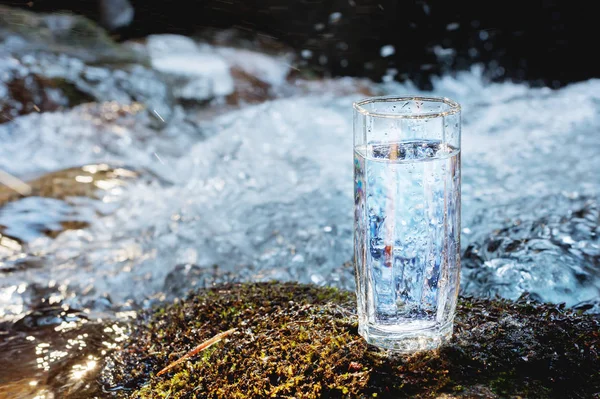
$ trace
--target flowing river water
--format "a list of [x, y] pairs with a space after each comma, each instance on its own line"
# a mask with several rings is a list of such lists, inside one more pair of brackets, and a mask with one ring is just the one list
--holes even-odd
[[[180, 99], [203, 90], [213, 90], [213, 106], [161, 108], [164, 87], [148, 78], [143, 84], [121, 90], [143, 91], [144, 107], [122, 101], [102, 101], [69, 109], [18, 116], [0, 126], [0, 170], [27, 182], [30, 195], [24, 197], [5, 187], [0, 187], [0, 370], [0, 396], [53, 398], [57, 391], [83, 397], [95, 381], [86, 379], [127, 333], [123, 322], [148, 306], [185, 295], [188, 290], [228, 281], [290, 280], [353, 289], [352, 102], [369, 94], [421, 94], [413, 85], [394, 83], [379, 84], [350, 79], [290, 83], [285, 77], [289, 70], [286, 58], [247, 52], [252, 61], [245, 72], [267, 82], [276, 94], [261, 103], [228, 107], [218, 100], [236, 81], [217, 64], [206, 66], [211, 81], [172, 82]], [[435, 79], [433, 95], [452, 97], [463, 105], [462, 160], [462, 293], [483, 296], [498, 296], [514, 299], [526, 292], [541, 301], [558, 302], [593, 313], [600, 312], [600, 80], [592, 80], [553, 90], [509, 83], [487, 83], [477, 69]], [[152, 69], [172, 73], [185, 68], [186, 58], [169, 57], [162, 41], [156, 38]], [[233, 50], [199, 46], [229, 67], [240, 54]], [[173, 38], [207, 65], [185, 39]], [[103, 73], [87, 67], [82, 74]]]

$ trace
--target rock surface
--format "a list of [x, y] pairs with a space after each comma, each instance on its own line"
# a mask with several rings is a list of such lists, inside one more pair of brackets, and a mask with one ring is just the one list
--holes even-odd
[[[87, 227], [98, 216], [114, 210], [110, 203], [110, 194], [121, 189], [126, 182], [140, 176], [138, 172], [120, 167], [111, 167], [106, 164], [92, 164], [81, 167], [76, 167], [46, 174], [26, 183], [20, 182], [25, 192], [21, 193], [10, 187], [0, 185], [0, 273], [8, 273], [20, 270], [37, 269], [43, 266], [43, 252], [31, 250], [31, 256], [22, 256], [28, 251], [28, 243], [56, 237], [67, 230], [79, 230]], [[8, 310], [6, 306], [0, 312], [3, 315]]]
[[160, 73], [149, 68], [146, 56], [114, 42], [103, 29], [83, 17], [70, 14], [36, 14], [22, 10], [0, 6], [0, 114], [0, 124], [9, 121], [20, 115], [36, 112], [53, 111], [92, 101], [116, 101], [122, 104], [142, 103], [145, 107], [167, 119], [171, 116], [173, 104], [170, 91]]
[[77, 58], [88, 63], [131, 63], [144, 61], [137, 54], [126, 49], [116, 43], [109, 37], [108, 33], [87, 18], [67, 12], [48, 14], [39, 14], [23, 10], [0, 5], [0, 40], [2, 52], [8, 52], [14, 54], [24, 54], [34, 51], [51, 52]]
[[248, 102], [256, 103], [302, 91], [287, 83], [292, 60], [287, 50], [279, 49], [282, 54], [269, 55], [254, 51], [229, 47], [233, 39], [224, 41], [222, 46], [213, 46], [205, 42], [197, 42], [187, 37], [172, 34], [152, 35], [143, 42], [116, 43], [97, 25], [83, 17], [67, 13], [47, 14], [36, 14], [23, 10], [0, 6], [0, 123], [5, 123], [19, 116], [31, 113], [63, 110], [88, 102], [118, 102], [121, 106], [139, 102], [156, 121], [154, 128], [163, 128], [174, 117], [176, 105], [184, 106], [191, 115], [215, 99], [217, 104], [242, 105]]
[[[600, 318], [576, 314], [559, 306], [536, 304], [525, 296], [517, 302], [462, 298], [459, 303], [453, 340], [440, 350], [404, 357], [390, 354], [369, 346], [357, 334], [353, 295], [348, 292], [291, 283], [263, 283], [219, 286], [190, 295], [187, 299], [143, 314], [135, 323], [133, 334], [106, 363], [101, 378], [104, 390], [115, 390], [117, 396], [124, 398], [219, 398], [262, 398], [267, 397], [328, 398], [436, 398], [475, 397], [588, 398], [600, 395]], [[157, 372], [209, 338], [233, 327], [234, 333], [163, 375], [157, 377]]]

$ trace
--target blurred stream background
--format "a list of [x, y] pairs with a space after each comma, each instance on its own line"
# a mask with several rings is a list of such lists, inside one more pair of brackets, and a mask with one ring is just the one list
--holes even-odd
[[66, 398], [111, 397], [99, 389], [96, 378], [104, 357], [127, 335], [126, 321], [143, 309], [165, 300], [184, 297], [189, 290], [229, 281], [291, 280], [353, 289], [352, 246], [352, 102], [370, 95], [426, 93], [451, 97], [463, 105], [463, 145], [462, 294], [515, 299], [526, 293], [536, 300], [566, 304], [583, 312], [600, 313], [600, 70], [594, 54], [595, 14], [586, 6], [564, 1], [517, 2], [377, 1], [342, 0], [268, 1], [208, 0], [204, 1], [48, 0], [44, 1], [0, 1], [0, 398]]

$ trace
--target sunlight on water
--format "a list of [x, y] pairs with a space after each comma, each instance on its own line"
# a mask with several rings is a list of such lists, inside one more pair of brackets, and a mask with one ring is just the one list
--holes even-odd
[[[102, 110], [86, 107], [62, 113], [31, 115], [0, 126], [0, 167], [18, 176], [98, 161], [132, 165], [150, 172], [145, 177], [123, 186], [99, 182], [95, 185], [108, 190], [96, 200], [72, 201], [68, 205], [40, 199], [40, 209], [55, 207], [58, 211], [39, 219], [46, 231], [67, 218], [92, 224], [82, 230], [66, 230], [53, 239], [42, 237], [27, 243], [25, 256], [11, 236], [1, 250], [15, 252], [15, 256], [38, 259], [35, 274], [17, 258], [9, 265], [12, 272], [1, 281], [3, 308], [22, 312], [22, 298], [6, 287], [47, 287], [50, 280], [64, 282], [66, 302], [79, 308], [108, 294], [115, 305], [128, 300], [152, 302], [154, 296], [182, 294], [186, 289], [231, 280], [294, 280], [353, 288], [352, 247], [352, 188], [350, 103], [359, 97], [308, 96], [276, 101], [233, 112], [201, 125], [210, 133], [207, 140], [184, 128], [175, 136], [155, 134], [141, 114], [102, 118]], [[512, 83], [484, 84], [477, 71], [438, 79], [433, 94], [451, 96], [463, 104], [463, 251], [472, 244], [479, 246], [503, 228], [518, 229], [514, 223], [544, 223], [544, 204], [553, 204], [547, 211], [571, 220], [587, 206], [598, 207], [599, 185], [595, 171], [599, 169], [598, 80], [575, 84], [561, 90], [533, 89]], [[584, 232], [559, 239], [560, 249], [548, 235], [520, 236], [524, 239], [545, 242], [544, 252], [534, 249], [513, 253], [508, 264], [504, 255], [489, 250], [481, 262], [467, 255], [463, 287], [469, 292], [517, 297], [527, 289], [546, 301], [565, 301], [570, 305], [596, 300], [599, 290], [597, 218], [594, 210], [579, 223], [573, 219], [569, 228]], [[32, 225], [12, 212], [7, 227], [23, 240], [31, 239]], [[543, 256], [544, 264], [554, 269], [552, 287], [542, 283], [545, 270], [533, 267], [532, 256]], [[33, 156], [28, 156], [20, 149], [38, 137], [44, 141]], [[412, 86], [389, 83], [384, 89], [395, 93], [416, 92]], [[522, 212], [522, 204], [539, 203], [539, 215]], [[23, 200], [8, 205], [16, 209], [31, 207]], [[587, 278], [572, 278], [580, 267], [585, 270]], [[90, 113], [103, 123], [91, 123]], [[173, 127], [184, 121], [173, 119]], [[568, 199], [574, 195], [583, 201]], [[83, 150], [99, 148], [100, 152]]]

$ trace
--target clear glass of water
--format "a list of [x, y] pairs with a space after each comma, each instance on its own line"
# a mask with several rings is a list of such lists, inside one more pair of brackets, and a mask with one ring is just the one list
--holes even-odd
[[408, 353], [437, 348], [451, 337], [459, 286], [460, 260], [460, 141], [461, 117], [459, 104], [447, 98], [411, 97], [376, 97], [354, 103], [354, 168], [355, 214], [354, 251], [358, 302], [359, 332], [367, 342], [382, 348]]

